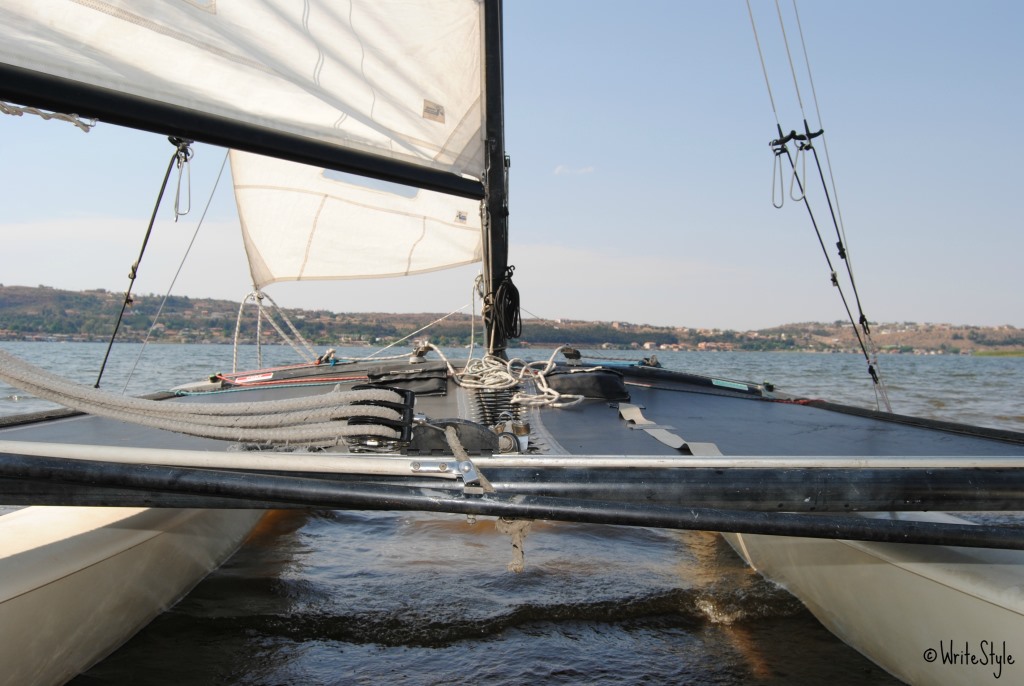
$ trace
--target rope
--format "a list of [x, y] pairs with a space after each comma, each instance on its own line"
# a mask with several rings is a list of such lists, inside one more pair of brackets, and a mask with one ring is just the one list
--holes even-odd
[[358, 358], [364, 360], [375, 359], [379, 360], [392, 359], [398, 359], [412, 355], [407, 354], [391, 357], [376, 357], [381, 353], [407, 340], [469, 307], [470, 302], [461, 307], [443, 316], [413, 332], [404, 337], [397, 340], [364, 358]]
[[[428, 347], [434, 350], [446, 364], [453, 379], [461, 387], [471, 389], [492, 391], [513, 389], [519, 387], [528, 380], [533, 380], [539, 393], [516, 392], [510, 400], [511, 403], [532, 407], [547, 406], [561, 408], [570, 407], [580, 403], [585, 399], [583, 395], [569, 394], [562, 394], [549, 387], [545, 376], [556, 367], [554, 360], [566, 347], [558, 347], [547, 361], [527, 362], [518, 358], [506, 360], [490, 354], [480, 359], [470, 359], [461, 373], [457, 372], [441, 350], [431, 343]], [[591, 371], [597, 368], [590, 368], [577, 371]]]
[[498, 532], [511, 536], [513, 551], [513, 559], [507, 566], [508, 571], [521, 574], [525, 568], [524, 542], [532, 526], [532, 520], [521, 520], [502, 517], [495, 521], [495, 527]]
[[[869, 325], [860, 300], [853, 273], [852, 260], [848, 247], [838, 194], [838, 190], [831, 163], [826, 137], [822, 137], [822, 141], [832, 194], [835, 199], [834, 210], [832, 214], [838, 240], [837, 246], [846, 264], [859, 315], [859, 321], [864, 332], [870, 352], [869, 365], [869, 375], [873, 367], [878, 370], [878, 348], [871, 337]], [[819, 128], [823, 128], [823, 120], [814, 82], [809, 57], [796, 2], [793, 0], [793, 9], [799, 33], [800, 39]], [[884, 382], [879, 375], [875, 384], [876, 402], [880, 399], [884, 404], [888, 412], [892, 412]], [[830, 212], [833, 208], [832, 202], [826, 188], [826, 197], [829, 201]], [[823, 174], [821, 183], [825, 184]], [[820, 163], [819, 174], [821, 175]], [[817, 162], [817, 152], [815, 156]]]
[[104, 356], [94, 387], [98, 389], [115, 339], [127, 307], [132, 303], [131, 292], [136, 279], [139, 266], [144, 255], [171, 172], [176, 163], [181, 164], [191, 156], [190, 147], [191, 141], [172, 137], [168, 139], [175, 147], [175, 151], [170, 160], [153, 209], [137, 260], [132, 264], [129, 274], [130, 281], [123, 300], [122, 306]]
[[166, 305], [172, 291], [197, 238], [222, 177], [228, 158], [228, 153], [226, 152], [220, 168], [202, 213], [198, 221], [192, 237], [156, 313], [133, 365], [128, 374], [121, 394], [125, 394], [138, 365]]
[[[185, 216], [191, 212], [191, 166], [190, 162], [192, 155], [192, 150], [189, 148], [185, 150], [185, 154], [179, 155], [177, 161], [178, 175], [173, 209], [174, 217], [175, 224], [181, 216]], [[182, 191], [182, 184], [183, 178], [185, 181], [185, 188], [187, 195], [187, 206], [183, 211], [181, 207]]]
[[[454, 426], [448, 425], [444, 430], [446, 440], [454, 456], [459, 462], [470, 461], [470, 457], [459, 439], [457, 430]], [[477, 473], [477, 478], [480, 485], [485, 491], [493, 493], [495, 490], [492, 484], [485, 478], [483, 474]]]
[[[252, 300], [259, 311], [259, 316], [267, 320], [285, 343], [287, 343], [300, 358], [306, 361], [312, 361], [316, 356], [315, 352], [306, 345], [307, 350], [303, 350], [298, 346], [306, 341], [293, 340], [281, 327], [277, 322], [269, 309], [263, 307], [262, 300], [265, 298], [269, 299], [269, 296], [260, 291], [256, 291]], [[285, 321], [290, 324], [286, 315], [272, 301], [272, 303]]]
[[[241, 323], [246, 303], [253, 302], [257, 309], [257, 331], [256, 340], [258, 351], [258, 366], [262, 368], [261, 329], [261, 323], [264, 318], [268, 321], [284, 342], [288, 344], [304, 362], [311, 363], [318, 357], [314, 349], [304, 338], [288, 317], [286, 312], [267, 294], [257, 289], [250, 293], [242, 300], [236, 320], [236, 325], [233, 343], [233, 361], [232, 372], [237, 371], [238, 348], [240, 341]], [[273, 317], [270, 310], [264, 307], [262, 303], [264, 299], [268, 300], [281, 317], [292, 332], [294, 339], [285, 332]]]
[[515, 266], [507, 266], [502, 280], [495, 290], [493, 300], [491, 304], [492, 328], [489, 345], [490, 351], [494, 350], [495, 339], [499, 338], [504, 341], [521, 337], [520, 299], [518, 290], [512, 282], [512, 276]]
[[[282, 308], [272, 299], [270, 295], [264, 293], [265, 300], [266, 298], [280, 315], [295, 337], [295, 338], [313, 360], [317, 357], [316, 353], [312, 346], [308, 343], [295, 326]], [[268, 311], [266, 315], [269, 321], [270, 319], [272, 324], [274, 323]], [[257, 305], [262, 309], [261, 303], [258, 300]], [[301, 358], [303, 354], [297, 350]], [[279, 328], [277, 332], [281, 333]]]
[[775, 3], [782, 36], [793, 79], [794, 87], [801, 113], [805, 112], [795, 68], [793, 61], [785, 28], [785, 24], [783, 19], [779, 2], [776, 0]]
[[771, 87], [770, 81], [763, 52], [757, 31], [750, 0], [746, 0], [748, 12], [761, 65], [772, 110], [777, 123], [779, 123], [779, 119], [773, 93]]
[[376, 436], [388, 439], [398, 438], [398, 432], [384, 425], [341, 425], [335, 420], [358, 416], [401, 421], [401, 414], [384, 406], [353, 404], [357, 402], [402, 402], [402, 396], [387, 389], [373, 389], [343, 392], [337, 387], [331, 392], [309, 397], [269, 401], [215, 404], [171, 403], [114, 395], [80, 385], [34, 366], [0, 349], [0, 378], [39, 397], [91, 414], [159, 429], [214, 439], [250, 442], [297, 443], [316, 445], [333, 445], [343, 436]]
[[[797, 134], [794, 130], [785, 136], [778, 115], [750, 2], [747, 0], [748, 11], [768, 92], [776, 122], [779, 138], [771, 142], [774, 153], [772, 179], [772, 205], [780, 209], [784, 202], [781, 156], [785, 155], [792, 170], [790, 196], [793, 200], [804, 203], [829, 270], [831, 283], [837, 289], [860, 348], [868, 365], [868, 372], [874, 384], [876, 403], [880, 401], [888, 412], [892, 411], [885, 385], [878, 373], [877, 348], [871, 338], [869, 321], [863, 309], [847, 248], [845, 234], [838, 205], [838, 195], [825, 140], [820, 109], [815, 89], [805, 40], [795, 0], [793, 6], [809, 81], [818, 118], [819, 130], [812, 133], [807, 118], [779, 1], [775, 2], [780, 28], [803, 121], [804, 134]], [[859, 317], [855, 318], [834, 266], [807, 196], [806, 187], [797, 168], [803, 169], [802, 177], [806, 180], [806, 160], [808, 151], [813, 153], [818, 174], [836, 233], [838, 255], [844, 262]], [[826, 180], [820, 159], [811, 139], [822, 137], [831, 186]], [[797, 159], [793, 158], [788, 146], [789, 141], [797, 141]], [[776, 202], [776, 179], [778, 179], [779, 202]], [[800, 190], [799, 197], [793, 193], [795, 187]], [[836, 195], [835, 205], [831, 198]]]
[[472, 360], [476, 343], [475, 333], [476, 315], [476, 304], [478, 296], [481, 301], [481, 317], [483, 320], [485, 303], [484, 294], [484, 275], [481, 273], [476, 276], [471, 291], [471, 302], [472, 306], [471, 315], [471, 331], [469, 353], [468, 357]]
[[97, 121], [94, 117], [84, 121], [78, 114], [68, 114], [43, 111], [33, 107], [26, 107], [0, 101], [0, 112], [14, 116], [21, 116], [26, 113], [38, 116], [45, 120], [51, 119], [69, 122], [87, 134], [96, 125]]
[[507, 338], [520, 338], [522, 329], [520, 309], [520, 298], [518, 290], [512, 282], [512, 277], [515, 267], [510, 265], [506, 270], [504, 278], [496, 290], [495, 305], [497, 312], [496, 320]]
[[[250, 293], [243, 298], [240, 304], [238, 313], [236, 317], [236, 325], [233, 340], [233, 346], [232, 373], [237, 372], [238, 366], [237, 362], [238, 356], [238, 347], [240, 338], [241, 324], [245, 306], [252, 294]], [[262, 367], [262, 356], [258, 355], [257, 363], [259, 367]], [[257, 326], [257, 345], [259, 341], [259, 329]]]

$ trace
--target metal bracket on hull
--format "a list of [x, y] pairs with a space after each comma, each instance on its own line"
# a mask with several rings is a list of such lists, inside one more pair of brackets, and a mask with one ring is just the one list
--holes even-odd
[[411, 463], [411, 469], [414, 474], [433, 474], [444, 475], [454, 473], [461, 477], [464, 487], [464, 493], [472, 495], [482, 495], [486, 489], [485, 485], [486, 481], [471, 460], [462, 460], [450, 459], [444, 460], [430, 459], [428, 460], [416, 460]]

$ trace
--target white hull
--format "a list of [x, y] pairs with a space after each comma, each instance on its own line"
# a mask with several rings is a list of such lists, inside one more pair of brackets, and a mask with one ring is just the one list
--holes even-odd
[[165, 609], [169, 608], [236, 550], [264, 512], [250, 510], [30, 507], [0, 517], [0, 685], [62, 684], [110, 654]]
[[[835, 635], [899, 679], [914, 685], [939, 684], [1024, 683], [1024, 552], [905, 544], [885, 544], [758, 535], [726, 534], [725, 539], [759, 573], [790, 591]], [[915, 513], [912, 519], [953, 522], [963, 521], [940, 513]]]

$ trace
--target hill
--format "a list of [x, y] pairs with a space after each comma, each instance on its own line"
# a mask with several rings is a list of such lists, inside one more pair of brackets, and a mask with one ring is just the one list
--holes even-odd
[[[851, 324], [842, 322], [789, 324], [762, 330], [740, 331], [655, 326], [622, 322], [600, 322], [528, 319], [523, 321], [523, 334], [516, 344], [526, 347], [568, 344], [584, 347], [701, 350], [853, 351], [859, 349]], [[94, 341], [109, 339], [124, 295], [99, 289], [79, 292], [47, 287], [0, 286], [0, 340], [49, 340]], [[986, 327], [906, 322], [872, 324], [872, 336], [884, 352], [972, 353], [1013, 351], [1024, 347], [1024, 331], [1012, 326]], [[284, 312], [306, 339], [317, 346], [374, 345], [387, 343], [410, 335], [441, 318], [440, 314], [343, 313], [286, 308]], [[231, 343], [240, 304], [231, 301], [173, 296], [168, 299], [150, 336], [154, 341]], [[138, 295], [126, 312], [119, 335], [121, 340], [143, 340], [160, 308], [162, 296]], [[470, 315], [454, 314], [432, 325], [422, 336], [437, 344], [457, 346], [469, 344]], [[242, 341], [252, 342], [256, 334], [255, 307], [249, 304], [240, 328]], [[261, 334], [267, 342], [274, 342], [277, 334], [264, 321]]]

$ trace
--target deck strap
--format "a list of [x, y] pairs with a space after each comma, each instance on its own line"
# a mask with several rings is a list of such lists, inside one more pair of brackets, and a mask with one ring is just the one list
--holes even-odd
[[676, 450], [685, 450], [696, 456], [717, 456], [722, 454], [714, 443], [693, 443], [687, 441], [677, 434], [671, 431], [672, 427], [657, 424], [645, 418], [639, 406], [628, 403], [618, 403], [620, 417], [633, 424], [664, 444]]

